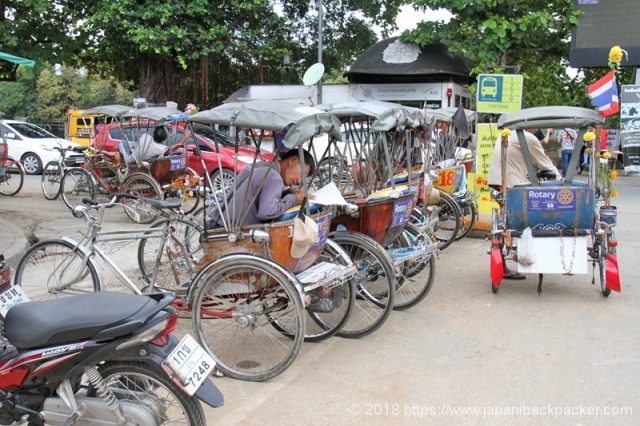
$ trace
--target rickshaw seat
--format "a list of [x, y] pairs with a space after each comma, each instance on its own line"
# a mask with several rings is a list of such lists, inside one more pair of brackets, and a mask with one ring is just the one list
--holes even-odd
[[[297, 205], [288, 209], [288, 210], [276, 219], [273, 221], [278, 222], [283, 221], [290, 220], [297, 216], [299, 213], [301, 205]], [[323, 205], [315, 204], [310, 204], [309, 208], [311, 215], [320, 211]]]
[[371, 194], [366, 198], [366, 202], [370, 203], [392, 198], [397, 198], [408, 194], [412, 192], [409, 187], [405, 185], [401, 185], [394, 188], [385, 188], [375, 192]]

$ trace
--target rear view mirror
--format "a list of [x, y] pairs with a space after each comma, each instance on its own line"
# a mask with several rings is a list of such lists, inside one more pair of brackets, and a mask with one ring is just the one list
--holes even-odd
[[6, 139], [16, 139], [16, 134], [13, 132], [6, 132], [8, 133], [4, 133], [6, 134], [4, 135]]

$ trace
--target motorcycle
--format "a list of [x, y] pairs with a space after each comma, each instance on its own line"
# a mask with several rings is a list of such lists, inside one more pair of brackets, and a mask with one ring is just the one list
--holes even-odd
[[206, 425], [201, 401], [215, 408], [223, 405], [223, 395], [207, 377], [216, 364], [189, 334], [180, 341], [172, 334], [179, 316], [170, 305], [175, 298], [171, 293], [146, 296], [106, 292], [99, 292], [40, 302], [29, 302], [20, 286], [10, 286], [10, 268], [0, 254], [0, 314], [3, 320], [4, 333], [0, 340], [0, 424], [27, 423], [31, 425], [170, 425], [175, 424]]

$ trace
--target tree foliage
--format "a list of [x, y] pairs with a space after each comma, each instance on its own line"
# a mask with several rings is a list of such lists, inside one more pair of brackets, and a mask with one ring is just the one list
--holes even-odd
[[524, 106], [560, 104], [588, 106], [584, 82], [581, 76], [569, 76], [567, 72], [571, 28], [578, 23], [578, 12], [573, 7], [573, 0], [452, 0], [413, 0], [416, 8], [448, 9], [453, 15], [449, 22], [422, 22], [418, 28], [403, 35], [403, 39], [423, 45], [436, 41], [442, 41], [449, 45], [451, 51], [461, 53], [474, 64], [473, 73], [478, 74], [484, 72], [513, 72], [516, 65], [524, 77]]
[[[86, 6], [93, 0], [0, 0], [0, 46], [4, 52], [34, 60], [39, 62], [76, 64], [86, 36], [82, 30], [73, 24], [86, 15]], [[18, 65], [0, 60], [0, 79], [5, 80], [16, 81]]]

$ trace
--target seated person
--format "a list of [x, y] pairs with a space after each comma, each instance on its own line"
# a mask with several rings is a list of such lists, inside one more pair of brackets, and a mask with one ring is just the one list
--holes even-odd
[[[290, 208], [301, 203], [305, 197], [302, 189], [297, 189], [283, 196], [285, 186], [300, 184], [302, 177], [302, 172], [298, 155], [298, 150], [294, 149], [286, 153], [274, 164], [267, 162], [257, 162], [252, 171], [250, 166], [246, 167], [237, 177], [235, 195], [233, 189], [229, 190], [227, 201], [229, 212], [224, 212], [224, 218], [228, 225], [250, 225], [276, 219]], [[214, 208], [208, 217], [211, 221], [208, 225], [209, 229], [223, 226], [223, 221], [218, 208]], [[315, 162], [310, 152], [304, 151], [304, 160], [306, 176], [313, 174], [315, 167]], [[225, 209], [224, 199], [220, 204], [220, 209]]]
[[165, 152], [168, 148], [165, 143], [168, 136], [167, 132], [164, 126], [160, 125], [155, 127], [152, 136], [146, 133], [142, 134], [138, 142], [135, 155], [139, 161], [147, 161], [157, 157]]
[[[516, 131], [512, 131], [509, 137], [506, 153], [505, 184], [506, 188], [510, 188], [517, 184], [523, 183], [529, 180], [527, 172], [527, 168]], [[544, 151], [540, 142], [536, 136], [528, 131], [524, 133], [533, 164], [541, 171], [553, 172], [558, 180], [560, 174]], [[501, 190], [502, 184], [502, 153], [500, 136], [495, 144], [492, 158], [488, 174], [488, 185], [494, 189]], [[508, 268], [503, 255], [504, 275], [504, 279], [514, 279], [516, 280], [525, 279], [525, 276]]]

